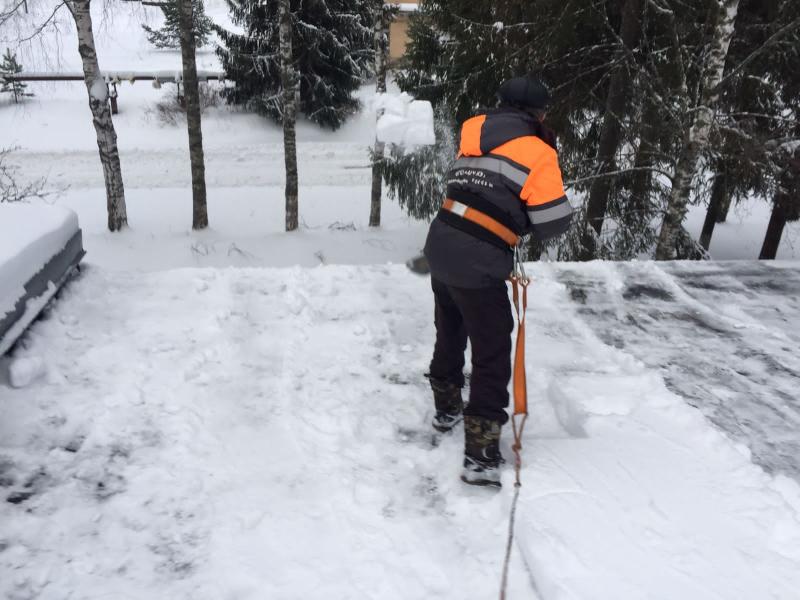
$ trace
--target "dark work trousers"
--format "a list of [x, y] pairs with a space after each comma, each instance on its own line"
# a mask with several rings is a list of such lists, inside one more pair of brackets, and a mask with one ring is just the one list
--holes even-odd
[[498, 282], [497, 286], [471, 289], [449, 286], [432, 278], [435, 306], [436, 340], [430, 370], [430, 377], [463, 386], [464, 353], [468, 337], [472, 350], [472, 370], [469, 403], [464, 411], [466, 415], [478, 416], [503, 423], [509, 419], [505, 410], [509, 402], [508, 385], [511, 375], [511, 335], [514, 323], [505, 282]]

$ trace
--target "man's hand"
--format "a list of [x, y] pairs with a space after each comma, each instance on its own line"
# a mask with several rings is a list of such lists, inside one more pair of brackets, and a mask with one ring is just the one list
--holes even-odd
[[406, 262], [406, 266], [413, 272], [420, 275], [428, 275], [430, 271], [429, 265], [426, 257], [422, 254], [417, 256], [410, 259]]

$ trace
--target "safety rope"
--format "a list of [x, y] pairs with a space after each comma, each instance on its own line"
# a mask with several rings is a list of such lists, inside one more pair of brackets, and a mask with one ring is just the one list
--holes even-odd
[[500, 600], [505, 600], [509, 567], [514, 538], [514, 529], [517, 506], [521, 485], [520, 475], [521, 465], [522, 436], [527, 418], [527, 387], [525, 365], [525, 321], [527, 305], [527, 290], [530, 280], [527, 276], [521, 258], [520, 245], [514, 248], [514, 267], [510, 279], [512, 287], [512, 297], [518, 325], [513, 372], [514, 410], [511, 420], [514, 441], [512, 447], [514, 455], [515, 481], [514, 485], [515, 489], [510, 512], [507, 543], [501, 581]]

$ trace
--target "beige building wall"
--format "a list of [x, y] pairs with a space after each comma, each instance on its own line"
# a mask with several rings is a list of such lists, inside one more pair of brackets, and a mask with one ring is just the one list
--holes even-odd
[[415, 0], [411, 2], [404, 2], [400, 3], [400, 11], [390, 25], [389, 32], [389, 58], [391, 62], [396, 61], [404, 56], [408, 40], [409, 15], [414, 9], [408, 5], [417, 5], [419, 1]]

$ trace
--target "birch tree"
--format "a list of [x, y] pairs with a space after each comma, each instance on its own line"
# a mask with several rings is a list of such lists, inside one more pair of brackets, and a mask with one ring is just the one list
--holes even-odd
[[296, 126], [298, 83], [298, 77], [293, 58], [292, 31], [292, 16], [290, 8], [290, 0], [278, 0], [279, 40], [280, 69], [284, 147], [286, 180], [285, 187], [285, 231], [295, 231], [298, 227], [298, 181], [296, 135]]
[[700, 159], [707, 147], [714, 119], [714, 110], [719, 92], [718, 87], [722, 79], [727, 53], [733, 34], [739, 4], [739, 0], [713, 0], [711, 8], [714, 12], [713, 25], [702, 76], [700, 81], [701, 91], [699, 104], [695, 109], [695, 116], [677, 160], [672, 181], [672, 186], [661, 228], [655, 254], [656, 260], [667, 260], [681, 258], [681, 236], [692, 189], [692, 182], [698, 170]]
[[92, 0], [64, 0], [75, 22], [78, 38], [78, 49], [82, 62], [85, 83], [87, 90], [104, 178], [107, 202], [108, 227], [111, 232], [118, 231], [127, 226], [127, 214], [123, 182], [116, 134], [108, 100], [108, 88], [100, 69], [96, 52], [90, 8]]
[[[375, 56], [376, 94], [385, 94], [387, 89], [386, 83], [387, 75], [388, 45], [388, 12], [383, 0], [373, 0], [374, 7], [373, 39]], [[369, 227], [380, 227], [381, 217], [382, 183], [381, 164], [384, 159], [384, 143], [376, 138], [372, 155], [372, 182]], [[382, 116], [383, 110], [379, 109], [376, 116], [377, 120]]]

